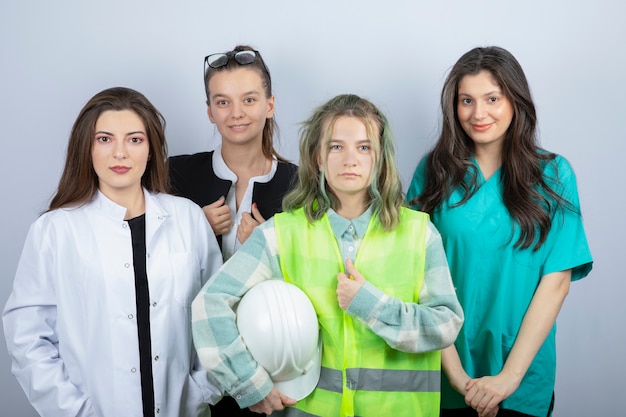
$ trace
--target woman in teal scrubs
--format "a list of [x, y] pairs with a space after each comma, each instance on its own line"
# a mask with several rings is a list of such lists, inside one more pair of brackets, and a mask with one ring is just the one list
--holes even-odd
[[412, 206], [428, 213], [441, 234], [459, 299], [464, 309], [466, 321], [454, 345], [443, 351], [442, 416], [549, 416], [552, 410], [556, 363], [555, 321], [572, 281], [585, 277], [592, 269], [592, 259], [584, 230], [574, 172], [566, 159], [540, 148], [536, 136], [536, 112], [523, 70], [513, 55], [500, 47], [474, 48], [462, 56], [451, 70], [444, 85], [441, 97], [443, 119], [439, 141], [417, 166], [407, 197]]

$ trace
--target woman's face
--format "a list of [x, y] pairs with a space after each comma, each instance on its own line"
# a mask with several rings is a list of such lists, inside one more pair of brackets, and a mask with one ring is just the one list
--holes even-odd
[[504, 138], [513, 118], [514, 112], [512, 104], [502, 91], [501, 87], [496, 83], [491, 74], [484, 70], [475, 75], [466, 75], [459, 81], [458, 92], [457, 113], [460, 124], [469, 137], [473, 140], [476, 148], [502, 148]]
[[111, 111], [102, 112], [96, 123], [94, 141], [91, 152], [93, 166], [99, 181], [99, 189], [110, 198], [131, 191], [141, 191], [141, 179], [146, 169], [150, 150], [149, 143], [144, 124], [140, 117], [133, 110]]
[[232, 70], [216, 72], [210, 79], [208, 84], [209, 98], [208, 115], [212, 123], [216, 125], [224, 141], [234, 144], [247, 144], [257, 142], [261, 144], [263, 130], [267, 119], [273, 117], [274, 109], [274, 96], [267, 98], [261, 77], [256, 70], [243, 67]]
[[360, 199], [365, 204], [367, 198], [368, 188], [371, 182], [371, 176], [374, 164], [374, 151], [365, 125], [360, 118], [348, 116], [342, 116], [335, 121], [327, 148], [322, 148], [322, 154], [327, 152], [325, 168], [320, 157], [318, 160], [318, 167], [325, 170], [325, 177], [328, 185], [342, 203], [348, 199]]

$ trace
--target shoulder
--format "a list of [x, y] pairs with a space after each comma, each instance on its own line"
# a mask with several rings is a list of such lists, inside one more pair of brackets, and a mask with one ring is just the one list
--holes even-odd
[[50, 237], [59, 233], [65, 233], [68, 227], [77, 228], [81, 228], [82, 221], [85, 211], [85, 207], [91, 203], [89, 203], [74, 207], [59, 208], [42, 214], [30, 225], [29, 233], [44, 236], [44, 235]]
[[413, 174], [409, 187], [407, 191], [407, 200], [410, 201], [417, 197], [421, 194], [426, 182], [427, 176], [427, 166], [428, 162], [429, 154], [422, 156]]
[[276, 174], [277, 177], [284, 176], [289, 178], [297, 174], [298, 166], [290, 162], [278, 161], [278, 164]]
[[424, 212], [413, 209], [406, 207], [401, 207], [400, 214], [402, 221], [417, 221], [419, 222], [428, 221], [430, 218], [429, 214]]
[[192, 201], [184, 197], [181, 197], [165, 193], [150, 193], [151, 198], [155, 199], [162, 208], [169, 214], [174, 215], [182, 213], [187, 213], [191, 215], [198, 215], [203, 213], [200, 207]]
[[575, 172], [570, 162], [564, 157], [558, 154], [554, 154], [553, 158], [545, 161], [542, 168], [544, 178], [549, 182], [566, 182], [575, 181]]
[[203, 152], [192, 154], [187, 154], [172, 156], [168, 157], [168, 162], [171, 168], [178, 170], [179, 169], [187, 168], [201, 165], [212, 164], [212, 159], [213, 151], [209, 152]]

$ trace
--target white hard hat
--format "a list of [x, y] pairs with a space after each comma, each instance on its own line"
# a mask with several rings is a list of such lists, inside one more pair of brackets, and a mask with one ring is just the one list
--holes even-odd
[[294, 399], [299, 400], [307, 396], [314, 390], [320, 377], [322, 347], [317, 316], [313, 306], [306, 294], [298, 287], [279, 279], [262, 281], [249, 290], [240, 301], [236, 312], [238, 330], [252, 356], [270, 375], [275, 386], [284, 394]]

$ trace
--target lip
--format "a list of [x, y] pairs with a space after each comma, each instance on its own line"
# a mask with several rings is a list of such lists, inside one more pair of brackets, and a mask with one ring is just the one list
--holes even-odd
[[123, 174], [129, 171], [132, 168], [125, 166], [113, 166], [109, 169], [116, 173], [121, 174]]
[[494, 123], [490, 123], [486, 124], [472, 124], [473, 131], [474, 130], [478, 132], [483, 132], [489, 130], [493, 124]]
[[348, 178], [355, 178], [359, 176], [359, 175], [353, 172], [345, 172], [347, 173], [342, 173], [341, 176]]
[[231, 129], [237, 131], [245, 130], [250, 124], [249, 123], [247, 124], [242, 124], [232, 125], [228, 127]]

